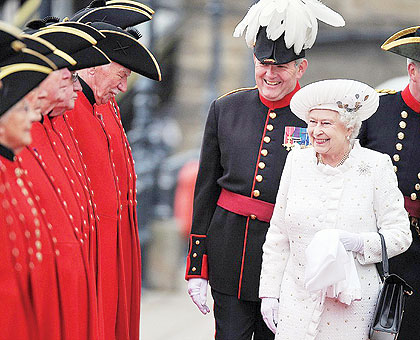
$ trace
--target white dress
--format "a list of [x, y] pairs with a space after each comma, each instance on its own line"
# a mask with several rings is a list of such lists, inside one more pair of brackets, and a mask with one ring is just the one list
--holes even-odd
[[[279, 298], [278, 322], [276, 340], [340, 340], [367, 340], [370, 325], [380, 287], [380, 279], [374, 264], [381, 261], [381, 245], [378, 230], [384, 235], [387, 246], [388, 256], [392, 257], [405, 251], [411, 243], [411, 233], [402, 195], [397, 186], [397, 179], [389, 156], [364, 148], [356, 141], [348, 159], [341, 166], [334, 168], [327, 165], [317, 164], [314, 149], [297, 149], [289, 152], [283, 172], [273, 215], [263, 248], [263, 258], [259, 296]], [[362, 299], [347, 305], [326, 297], [322, 312], [304, 286], [305, 264], [305, 250], [316, 232], [327, 228], [335, 228], [362, 234], [364, 241], [364, 254], [354, 254], [356, 265], [362, 288]]]

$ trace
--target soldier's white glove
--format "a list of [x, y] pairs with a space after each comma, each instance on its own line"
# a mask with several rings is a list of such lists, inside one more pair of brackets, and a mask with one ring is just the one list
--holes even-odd
[[210, 312], [210, 310], [206, 303], [207, 301], [207, 292], [208, 280], [200, 278], [192, 278], [188, 280], [188, 293], [192, 300], [197, 306], [199, 309], [204, 315]]
[[260, 299], [262, 300], [261, 304], [261, 313], [264, 321], [270, 330], [275, 334], [276, 334], [276, 330], [278, 321], [278, 314], [279, 302], [277, 298], [265, 297]]
[[338, 231], [339, 235], [339, 239], [344, 246], [344, 247], [347, 251], [351, 251], [361, 253], [363, 253], [364, 249], [364, 242], [363, 237], [359, 234], [341, 230]]

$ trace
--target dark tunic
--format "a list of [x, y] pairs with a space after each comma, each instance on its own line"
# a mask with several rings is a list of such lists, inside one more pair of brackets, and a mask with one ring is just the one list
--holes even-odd
[[[405, 207], [411, 216], [420, 217], [417, 208], [420, 204], [420, 105], [411, 94], [408, 87], [404, 91], [380, 96], [380, 104], [376, 113], [363, 124], [359, 137], [362, 146], [388, 154], [392, 158], [398, 181], [398, 185], [405, 198]], [[420, 278], [419, 274], [420, 262], [420, 236], [419, 231], [412, 227], [413, 242], [408, 250], [402, 254], [390, 259], [390, 272], [398, 274], [408, 282], [414, 289], [414, 295], [408, 298], [404, 314], [403, 323], [399, 338], [406, 340], [411, 340], [419, 338], [420, 328], [418, 321], [418, 311], [420, 307]]]
[[269, 102], [260, 98], [257, 88], [243, 89], [231, 93], [218, 99], [211, 104], [204, 133], [194, 200], [193, 218], [186, 272], [186, 278], [208, 278], [212, 289], [224, 294], [236, 296], [240, 299], [250, 301], [259, 301], [258, 293], [262, 256], [262, 247], [269, 224], [248, 216], [240, 216], [216, 205], [222, 188], [238, 194], [271, 203], [275, 201], [283, 168], [288, 151], [284, 139], [286, 127], [306, 127], [306, 123], [294, 116], [289, 107], [290, 99], [299, 86], [294, 91], [278, 102]]

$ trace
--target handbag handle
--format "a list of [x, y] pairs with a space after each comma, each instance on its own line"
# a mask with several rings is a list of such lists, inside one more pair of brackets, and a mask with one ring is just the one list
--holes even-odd
[[388, 258], [385, 240], [383, 235], [382, 234], [378, 232], [379, 235], [381, 239], [382, 255], [382, 264], [383, 274], [385, 278], [389, 276], [389, 267]]

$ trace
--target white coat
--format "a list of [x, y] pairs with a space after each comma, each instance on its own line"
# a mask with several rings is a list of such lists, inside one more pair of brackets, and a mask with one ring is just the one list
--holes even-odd
[[[259, 297], [279, 297], [278, 322], [276, 340], [335, 340], [339, 339], [354, 340], [366, 340], [380, 287], [380, 279], [374, 264], [381, 261], [381, 245], [378, 230], [385, 236], [389, 258], [407, 250], [412, 241], [407, 214], [405, 210], [403, 197], [397, 186], [397, 179], [389, 156], [364, 148], [356, 141], [348, 159], [340, 166], [335, 168], [318, 163], [313, 149], [296, 149], [289, 153], [282, 175], [273, 215], [263, 248], [263, 259], [260, 282]], [[362, 234], [364, 242], [364, 252], [355, 254], [357, 272], [360, 279], [363, 298], [348, 305], [327, 297], [321, 310], [304, 286], [305, 264], [305, 250], [316, 232], [327, 228], [335, 228]]]

